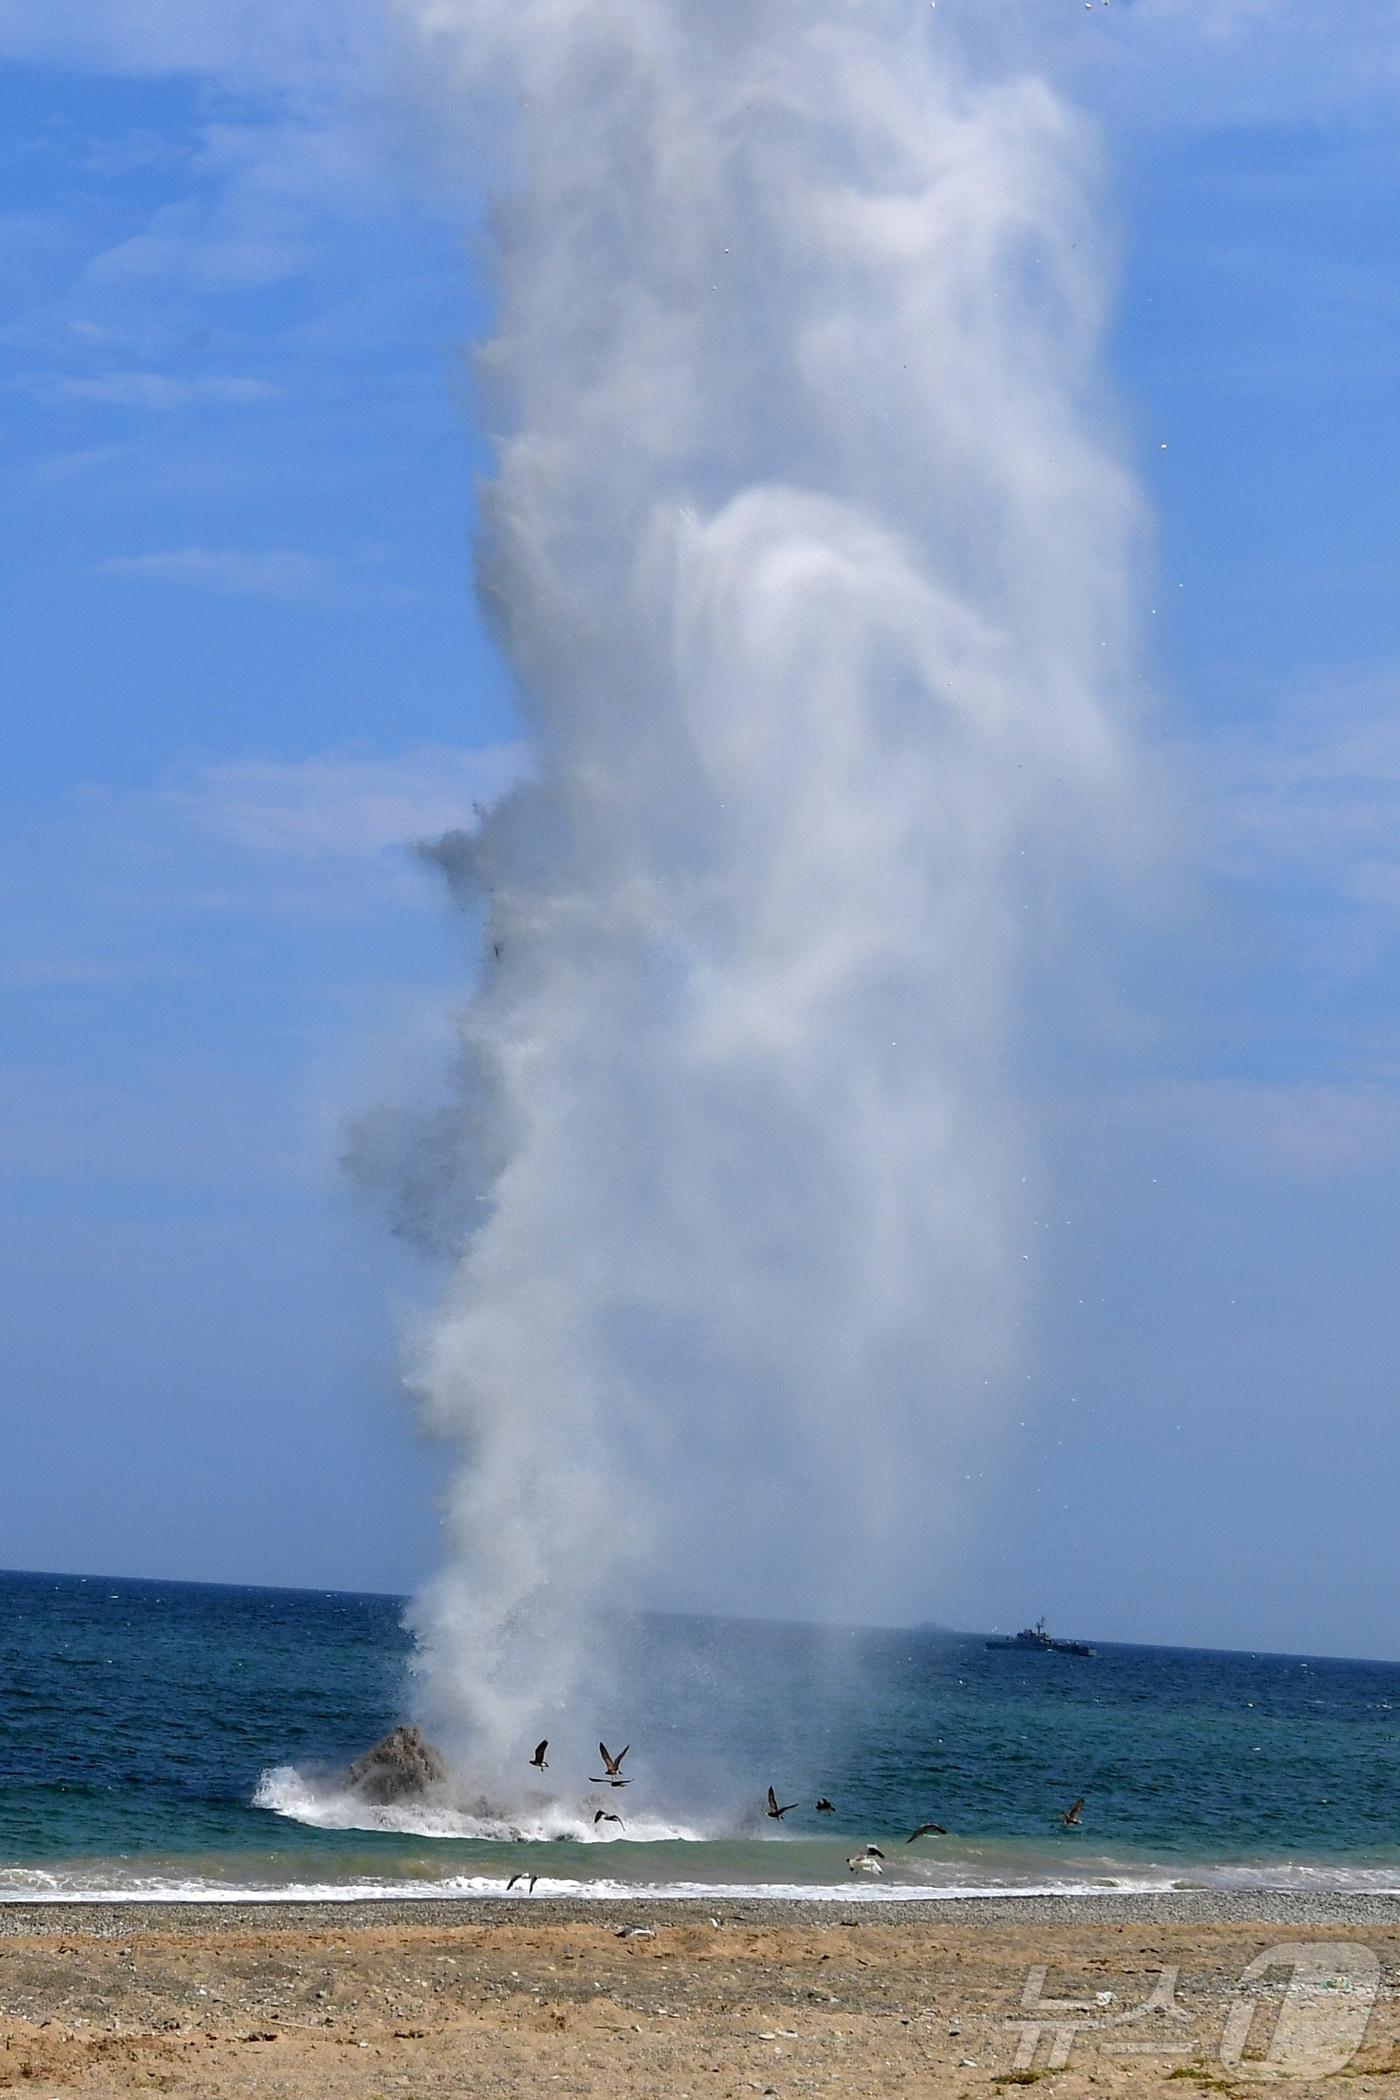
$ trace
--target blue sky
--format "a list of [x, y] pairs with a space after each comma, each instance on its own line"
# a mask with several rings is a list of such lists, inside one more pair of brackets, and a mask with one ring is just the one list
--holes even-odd
[[[55, 12], [0, 0], [0, 368], [6, 715], [0, 997], [3, 1432], [0, 1561], [22, 1565], [400, 1589], [432, 1567], [434, 1460], [415, 1443], [395, 1370], [396, 1326], [432, 1288], [338, 1165], [348, 1118], [432, 1086], [471, 967], [468, 940], [403, 842], [465, 820], [513, 766], [510, 693], [472, 604], [472, 480], [488, 467], [462, 347], [489, 324], [480, 189], [438, 181], [408, 63], [371, 6], [79, 7]], [[1120, 420], [1158, 525], [1150, 602], [1158, 733], [1178, 776], [1169, 892], [1106, 960], [1117, 1028], [1092, 1061], [1046, 1069], [1040, 1121], [1070, 1227], [1048, 1236], [1042, 1332], [1013, 1452], [993, 1462], [959, 1587], [918, 1614], [984, 1624], [1038, 1610], [1085, 1634], [1400, 1654], [1387, 1609], [1398, 1571], [1389, 1501], [1400, 1359], [1400, 1135], [1395, 986], [1400, 903], [1400, 715], [1397, 711], [1397, 9], [1369, 0], [1332, 27], [1301, 0], [1004, 3], [985, 22], [1099, 117], [1122, 272], [1104, 413]]]

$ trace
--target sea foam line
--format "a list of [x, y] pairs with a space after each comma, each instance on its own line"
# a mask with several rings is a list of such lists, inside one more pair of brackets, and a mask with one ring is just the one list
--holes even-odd
[[1073, 1883], [1018, 1886], [950, 1887], [783, 1883], [708, 1883], [700, 1881], [641, 1883], [539, 1876], [533, 1895], [523, 1890], [506, 1892], [500, 1877], [472, 1876], [403, 1884], [383, 1882], [297, 1883], [273, 1889], [265, 1886], [158, 1880], [86, 1885], [65, 1883], [55, 1875], [48, 1887], [11, 1887], [0, 1874], [0, 1902], [20, 1904], [70, 1903], [253, 1904], [257, 1905], [489, 1899], [515, 1903], [555, 1898], [583, 1902], [646, 1904], [653, 1901], [738, 1902], [809, 1902], [872, 1905], [930, 1900], [957, 1901], [984, 1898], [1082, 1897], [1165, 1893], [1174, 1886], [1169, 1882], [1113, 1885]]
[[0, 1869], [0, 1905], [123, 1903], [276, 1905], [280, 1903], [453, 1903], [453, 1899], [533, 1904], [547, 1898], [602, 1905], [661, 1903], [837, 1903], [864, 1907], [905, 1903], [986, 1903], [1024, 1898], [1091, 1900], [1100, 1896], [1166, 1896], [1170, 1894], [1336, 1894], [1400, 1897], [1400, 1878], [1393, 1869], [1309, 1869], [1305, 1880], [1289, 1862], [1273, 1867], [1206, 1867], [1193, 1875], [1151, 1872], [1108, 1879], [1066, 1879], [1062, 1882], [979, 1882], [975, 1884], [885, 1884], [838, 1882], [622, 1882], [602, 1877], [591, 1883], [574, 1875], [538, 1875], [534, 1890], [506, 1890], [501, 1875], [450, 1875], [434, 1882], [292, 1882], [276, 1888], [255, 1882], [208, 1882], [198, 1877], [132, 1877], [101, 1882], [46, 1869]]
[[340, 1785], [322, 1784], [290, 1765], [264, 1770], [251, 1804], [312, 1828], [443, 1839], [590, 1843], [641, 1842], [701, 1842], [713, 1832], [641, 1812], [627, 1812], [624, 1826], [595, 1822], [595, 1808], [552, 1803], [510, 1812], [472, 1811], [450, 1802], [372, 1805]]

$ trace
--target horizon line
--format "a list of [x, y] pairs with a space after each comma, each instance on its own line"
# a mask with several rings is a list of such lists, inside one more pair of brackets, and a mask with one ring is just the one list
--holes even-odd
[[[13, 1577], [35, 1580], [253, 1592], [270, 1595], [351, 1598], [405, 1606], [411, 1601], [411, 1593], [299, 1583], [295, 1584], [165, 1576], [117, 1575], [103, 1572], [2, 1567], [0, 1581]], [[617, 1607], [615, 1615], [705, 1620], [717, 1623], [756, 1626], [770, 1625], [828, 1633], [930, 1634], [953, 1641], [982, 1641], [999, 1629], [957, 1629], [935, 1620], [858, 1622], [755, 1615], [688, 1607]], [[1350, 1663], [1400, 1668], [1400, 1658], [1259, 1647], [1222, 1647], [1181, 1642], [1141, 1641], [1088, 1637], [1101, 1649], [1134, 1649], [1177, 1654], [1213, 1655], [1294, 1662]]]

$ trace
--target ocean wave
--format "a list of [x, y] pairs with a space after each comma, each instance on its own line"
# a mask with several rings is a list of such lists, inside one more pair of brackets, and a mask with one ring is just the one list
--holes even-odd
[[517, 1902], [551, 1898], [605, 1903], [687, 1900], [712, 1904], [752, 1901], [836, 1903], [865, 1906], [913, 1901], [1155, 1894], [1171, 1884], [1066, 1883], [1016, 1886], [931, 1886], [923, 1884], [829, 1883], [672, 1880], [649, 1882], [539, 1874], [533, 1893], [522, 1885], [508, 1892], [500, 1875], [475, 1874], [404, 1882], [363, 1878], [334, 1882], [300, 1882], [275, 1885], [213, 1881], [197, 1877], [110, 1874], [85, 1880], [79, 1873], [49, 1875], [46, 1887], [12, 1885], [8, 1874], [0, 1869], [0, 1902], [251, 1903], [349, 1903], [371, 1901], [435, 1901], [483, 1898]]
[[1265, 1891], [1302, 1894], [1349, 1893], [1383, 1895], [1400, 1895], [1400, 1869], [1394, 1864], [1373, 1866], [1289, 1860], [1270, 1863], [1233, 1863], [1173, 1869], [1170, 1886], [1177, 1891]]
[[501, 1842], [518, 1840], [602, 1844], [620, 1843], [703, 1842], [712, 1832], [650, 1813], [627, 1812], [624, 1825], [594, 1822], [598, 1804], [580, 1805], [543, 1801], [506, 1811], [481, 1800], [468, 1806], [448, 1799], [422, 1799], [390, 1805], [369, 1804], [336, 1781], [327, 1781], [285, 1764], [263, 1771], [251, 1804], [313, 1828], [342, 1831], [362, 1831], [413, 1837]]
[[[309, 1882], [273, 1886], [148, 1877], [87, 1882], [53, 1876], [50, 1886], [14, 1885], [0, 1872], [0, 1903], [275, 1904], [445, 1901], [471, 1899], [523, 1902], [557, 1899], [605, 1904], [692, 1901], [712, 1906], [738, 1902], [828, 1903], [861, 1908], [914, 1902], [1021, 1901], [1040, 1899], [1140, 1898], [1205, 1889], [1201, 1882], [1134, 1880], [1005, 1885], [965, 1885], [675, 1881], [655, 1883], [539, 1876], [533, 1892], [522, 1886], [507, 1893], [500, 1876], [463, 1876], [428, 1882], [399, 1883], [387, 1881]], [[1394, 1874], [1385, 1882], [1342, 1877], [1312, 1884], [1315, 1893], [1400, 1895]], [[1265, 1892], [1287, 1886], [1265, 1879], [1230, 1885]]]
[[59, 1890], [62, 1884], [59, 1876], [50, 1870], [14, 1866], [0, 1868], [0, 1896], [7, 1900], [20, 1900], [31, 1893], [38, 1901]]
[[914, 1874], [892, 1881], [702, 1878], [686, 1876], [627, 1879], [536, 1870], [533, 1892], [523, 1880], [511, 1890], [503, 1867], [493, 1872], [396, 1879], [359, 1873], [337, 1880], [269, 1881], [243, 1870], [227, 1881], [172, 1864], [164, 1871], [142, 1873], [119, 1861], [87, 1861], [49, 1869], [0, 1867], [0, 1903], [319, 1904], [477, 1900], [524, 1902], [553, 1899], [604, 1904], [700, 1901], [710, 1906], [742, 1902], [826, 1903], [865, 1907], [914, 1902], [1022, 1901], [1034, 1899], [1146, 1898], [1170, 1894], [1283, 1893], [1325, 1895], [1400, 1896], [1400, 1874], [1395, 1869], [1296, 1863], [1208, 1864], [1192, 1870], [1149, 1866], [1107, 1874], [1066, 1873], [1062, 1876], [1004, 1880], [985, 1875], [954, 1879]]

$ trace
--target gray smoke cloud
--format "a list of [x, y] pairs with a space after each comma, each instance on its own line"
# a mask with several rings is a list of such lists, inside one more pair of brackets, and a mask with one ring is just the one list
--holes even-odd
[[473, 1181], [460, 1259], [411, 1371], [429, 1425], [460, 1446], [444, 1570], [415, 1605], [428, 1715], [482, 1772], [510, 1769], [598, 1667], [590, 1612], [615, 1595], [883, 1617], [933, 1588], [967, 1478], [993, 1448], [1017, 1377], [1036, 1166], [1022, 1079], [1044, 990], [1071, 949], [1079, 901], [1118, 876], [1137, 823], [1133, 574], [1142, 522], [1103, 410], [1099, 339], [1108, 273], [1096, 219], [1093, 135], [1037, 78], [976, 78], [932, 9], [859, 0], [409, 0], [438, 98], [478, 140], [492, 112], [505, 194], [494, 216], [500, 316], [480, 369], [498, 464], [484, 496], [478, 574], [535, 747], [535, 773], [440, 861], [451, 882], [479, 887], [488, 915], [482, 982], [462, 1025]]

